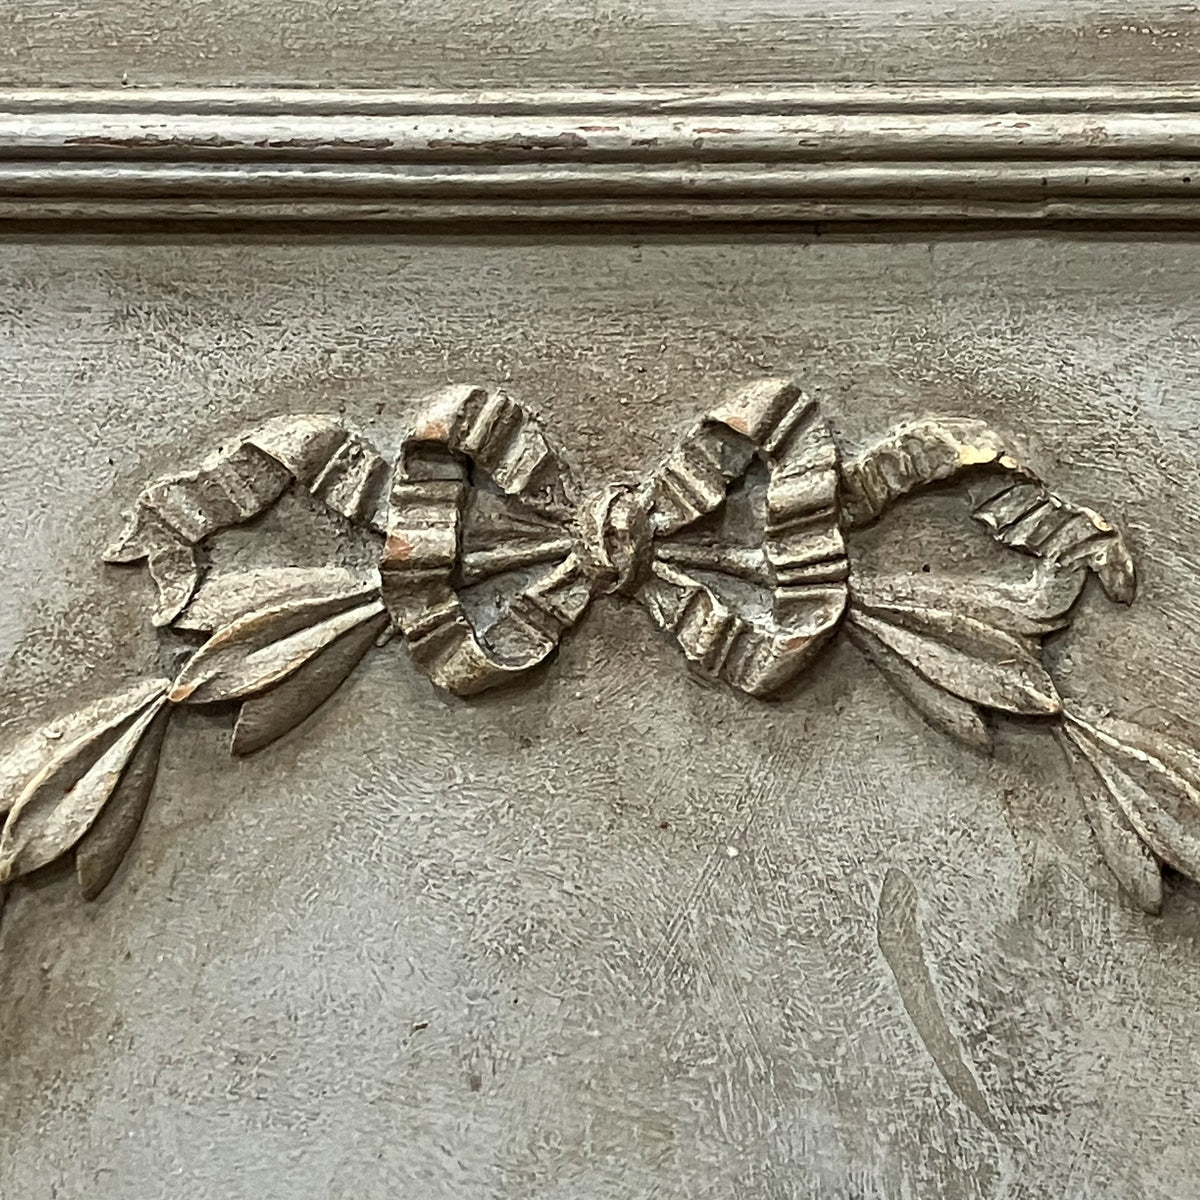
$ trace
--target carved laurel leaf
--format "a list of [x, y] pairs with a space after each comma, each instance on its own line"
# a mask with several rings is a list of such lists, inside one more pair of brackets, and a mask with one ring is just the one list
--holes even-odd
[[379, 599], [357, 604], [351, 599], [341, 597], [291, 602], [248, 614], [217, 631], [185, 664], [169, 695], [173, 703], [204, 704], [235, 700], [266, 690], [282, 682], [342, 635], [385, 612]]
[[380, 613], [342, 634], [287, 678], [268, 691], [244, 701], [239, 712], [233, 736], [232, 753], [243, 756], [263, 748], [297, 726], [320, 707], [343, 683], [390, 623], [386, 613]]
[[103, 721], [66, 745], [29, 780], [13, 806], [0, 837], [0, 881], [23, 875], [47, 864], [73, 847], [86, 833], [118, 787], [140, 743], [167, 702], [163, 693], [166, 681], [160, 681], [156, 698], [140, 699], [118, 719]]
[[963, 743], [981, 751], [990, 752], [992, 748], [992, 737], [976, 706], [944, 690], [924, 677], [906, 660], [865, 628], [851, 622], [848, 626], [848, 635], [852, 641], [885, 678], [921, 715], [933, 727]]
[[290, 603], [310, 601], [317, 597], [336, 601], [341, 598], [364, 601], [378, 592], [380, 582], [377, 571], [366, 572], [337, 567], [279, 567], [233, 572], [209, 577], [200, 586], [186, 610], [173, 624], [178, 629], [211, 632], [232, 623], [247, 613]]
[[1108, 794], [1128, 824], [1156, 857], [1194, 880], [1200, 881], [1200, 758], [1192, 749], [1135, 725], [1106, 718], [1087, 721], [1073, 714], [1066, 714], [1065, 733], [1089, 760]]
[[102, 738], [115, 732], [132, 715], [163, 694], [169, 683], [167, 679], [152, 679], [95, 702], [75, 712], [47, 723], [23, 738], [0, 758], [0, 814], [8, 812], [15, 804], [31, 779], [53, 763], [62, 760], [73, 747], [86, 745], [88, 737]]
[[1047, 716], [1060, 712], [1061, 704], [1054, 684], [1036, 658], [1032, 644], [973, 617], [940, 609], [879, 608], [868, 612], [854, 604], [849, 619], [902, 658], [931, 683], [970, 703], [1022, 715]]
[[1161, 911], [1163, 896], [1162, 874], [1158, 860], [1127, 819], [1099, 771], [1087, 756], [1081, 754], [1076, 744], [1064, 733], [1059, 734], [1068, 755], [1086, 776], [1080, 779], [1082, 807], [1106, 865], [1123, 890], [1138, 907], [1147, 913], [1156, 914]]
[[156, 777], [161, 750], [172, 709], [165, 705], [160, 708], [135, 749], [112, 794], [91, 827], [75, 848], [76, 873], [83, 896], [88, 900], [95, 899], [109, 883], [128, 851], [141, 824]]
[[858, 607], [885, 616], [890, 612], [903, 625], [920, 621], [920, 612], [939, 609], [965, 613], [1014, 637], [1038, 639], [1065, 627], [1069, 622], [1068, 610], [1078, 589], [1064, 592], [1058, 585], [1059, 577], [1055, 572], [1042, 568], [1024, 583], [999, 583], [933, 575], [854, 573], [852, 587]]

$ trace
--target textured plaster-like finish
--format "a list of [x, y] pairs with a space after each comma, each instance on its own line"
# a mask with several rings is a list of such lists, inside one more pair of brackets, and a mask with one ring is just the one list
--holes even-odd
[[810, 80], [895, 81], [1174, 81], [1194, 78], [1200, 55], [1200, 22], [1194, 5], [1158, 0], [1151, 4], [1123, 5], [1106, 0], [838, 0], [541, 0], [209, 0], [182, 6], [171, 0], [101, 0], [66, 5], [59, 0], [9, 0], [0, 11], [0, 79], [16, 84], [282, 84], [475, 87], [653, 83], [734, 83]]
[[[1186, 1197], [1200, 1195], [1195, 997], [1200, 991], [1200, 894], [1176, 888], [1157, 922], [1121, 901], [1097, 857], [1056, 747], [1035, 730], [1008, 725], [991, 760], [942, 740], [841, 646], [784, 703], [766, 704], [699, 683], [636, 608], [605, 600], [568, 639], [553, 668], [471, 702], [439, 695], [394, 645], [372, 657], [327, 710], [258, 758], [229, 760], [227, 719], [187, 712], [172, 729], [148, 822], [110, 891], [86, 906], [65, 872], [16, 888], [0, 927], [0, 1194], [6, 1196], [309, 1200], [386, 1197], [641, 1200], [656, 1196]], [[0, 414], [9, 460], [0, 481], [2, 735], [159, 669], [172, 655], [146, 622], [151, 588], [143, 573], [102, 566], [97, 555], [143, 480], [280, 411], [343, 410], [381, 443], [412, 414], [407, 400], [451, 379], [503, 384], [542, 413], [591, 481], [647, 468], [731, 382], [794, 370], [851, 441], [922, 410], [968, 413], [1015, 430], [1029, 459], [1064, 492], [1123, 520], [1143, 566], [1143, 594], [1129, 613], [1089, 599], [1056, 665], [1065, 691], [1183, 733], [1200, 697], [1195, 386], [1200, 248], [1190, 242], [1013, 239], [938, 242], [711, 238], [274, 239], [5, 240], [0, 250]], [[861, 552], [911, 568], [1001, 560], [952, 500], [912, 502], [868, 536]], [[225, 561], [345, 560], [359, 552], [297, 500], [220, 544]]]

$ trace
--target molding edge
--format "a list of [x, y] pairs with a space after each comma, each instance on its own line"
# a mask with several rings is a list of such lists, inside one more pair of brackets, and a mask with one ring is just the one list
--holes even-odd
[[527, 92], [156, 90], [43, 90], [0, 93], [0, 219], [247, 219], [657, 221], [989, 221], [1132, 220], [1193, 221], [1200, 217], [1200, 86], [1132, 88], [788, 87], [717, 92], [699, 89]]

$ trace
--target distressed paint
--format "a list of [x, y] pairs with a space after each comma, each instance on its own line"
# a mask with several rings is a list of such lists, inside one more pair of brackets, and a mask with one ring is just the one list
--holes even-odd
[[19, 0], [0, 15], [3, 74], [16, 84], [279, 84], [393, 86], [398, 82], [437, 86], [580, 84], [626, 86], [631, 82], [736, 84], [797, 79], [975, 81], [1176, 80], [1194, 78], [1199, 60], [1195, 7], [1177, 2], [1115, 7], [1106, 0], [912, 0], [830, 5], [814, 0], [707, 0], [694, 6], [686, 0], [621, 1], [475, 0], [364, 0], [303, 4], [290, 0], [212, 0], [185, 10], [167, 0], [110, 0], [68, 7], [55, 0]]
[[[815, 665], [799, 703], [766, 706], [693, 679], [654, 632], [616, 603], [600, 607], [528, 686], [464, 702], [441, 698], [393, 646], [369, 658], [334, 706], [263, 756], [229, 762], [225, 726], [191, 714], [165, 740], [159, 796], [116, 888], [84, 907], [65, 877], [14, 893], [0, 929], [0, 1193], [35, 1197], [80, 1194], [298, 1197], [763, 1195], [1184, 1196], [1197, 1173], [1194, 1002], [1200, 980], [1196, 891], [1175, 884], [1158, 924], [1129, 909], [1108, 881], [1056, 747], [1019, 729], [1004, 732], [991, 760], [939, 739], [847, 650]], [[533, 394], [588, 480], [647, 471], [733, 378], [796, 373], [852, 443], [923, 411], [967, 411], [1024, 436], [1019, 459], [1128, 528], [1145, 575], [1131, 615], [1098, 607], [1059, 650], [1063, 687], [1182, 733], [1199, 697], [1195, 380], [1200, 253], [1187, 238], [802, 239], [793, 235], [456, 237], [58, 233], [4, 238], [0, 368], [8, 467], [0, 481], [5, 733], [49, 716], [63, 692], [87, 699], [174, 664], [144, 619], [153, 591], [92, 556], [110, 532], [111, 501], [226, 435], [294, 409], [342, 412], [385, 450], [385, 430], [412, 417], [404, 398], [471, 377]], [[949, 1095], [878, 944], [877, 899], [890, 867], [905, 872], [919, 897], [922, 948], [946, 1020], [1000, 1128], [997, 1134]], [[331, 519], [288, 497], [260, 526], [227, 534], [225, 564], [301, 556], [354, 568], [370, 560]], [[952, 512], [934, 495], [866, 532], [863, 553], [921, 568]], [[947, 539], [938, 560], [967, 569], [996, 555], [982, 529]]]
[[[163, 706], [239, 704], [234, 753], [249, 753], [296, 729], [339, 689], [373, 643], [401, 632], [414, 661], [439, 688], [465, 697], [513, 682], [552, 658], [562, 638], [596, 600], [615, 595], [637, 600], [698, 673], [764, 700], [782, 694], [844, 627], [864, 655], [932, 725], [978, 749], [993, 749], [983, 714], [1041, 718], [1086, 761], [1087, 813], [1107, 863], [1130, 897], [1155, 914], [1162, 906], [1161, 862], [1200, 882], [1200, 758], [1190, 747], [1093, 710], [1091, 721], [1066, 708], [1043, 662], [1045, 637], [1065, 632], [1090, 575], [1120, 604], [1133, 602], [1137, 574], [1124, 536], [1110, 521], [1061, 498], [1004, 450], [1004, 439], [981, 422], [932, 418], [902, 425], [846, 462], [818, 406], [793, 380], [769, 377], [738, 386], [701, 419], [645, 482], [607, 485], [580, 506], [576, 479], [538, 417], [504, 391], [453, 385], [423, 399], [393, 465], [335, 418], [283, 417], [213, 450], [197, 468], [161, 477], [143, 488], [106, 562], [147, 564], [159, 597], [152, 623], [210, 633], [171, 682], [162, 681], [130, 711], [102, 700], [29, 736], [0, 759], [0, 883], [20, 878], [74, 854], [85, 895], [99, 894], [76, 847], [115, 812], [144, 813], [161, 745]], [[910, 492], [968, 480], [978, 492], [972, 513], [998, 542], [1037, 560], [1020, 583], [981, 575], [851, 574], [854, 529], [872, 524]], [[302, 489], [357, 530], [384, 535], [378, 568], [356, 575], [339, 566], [207, 570], [217, 534], [261, 520], [291, 485]], [[137, 830], [119, 818], [123, 855]], [[489, 592], [481, 610], [466, 597]], [[121, 861], [107, 858], [106, 880]]]
[[951, 220], [1039, 222], [1064, 219], [1194, 220], [1200, 212], [1200, 101], [1188, 85], [1056, 86], [807, 84], [768, 88], [659, 87], [453, 90], [443, 88], [341, 89], [17, 89], [0, 93], [0, 219], [85, 217], [418, 220], [442, 224], [484, 219], [514, 221]]

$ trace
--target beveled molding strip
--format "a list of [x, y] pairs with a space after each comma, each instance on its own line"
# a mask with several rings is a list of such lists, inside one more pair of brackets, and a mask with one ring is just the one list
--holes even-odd
[[82, 218], [389, 219], [853, 221], [912, 220], [1192, 220], [1200, 216], [1200, 87], [901, 87], [856, 85], [762, 88], [717, 92], [699, 89], [458, 93], [423, 90], [41, 90], [0, 93], [0, 218]]

